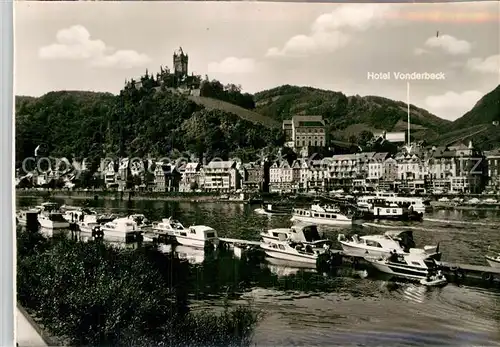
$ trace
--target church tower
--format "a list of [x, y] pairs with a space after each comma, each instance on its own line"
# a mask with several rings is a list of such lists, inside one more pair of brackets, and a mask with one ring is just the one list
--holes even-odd
[[184, 77], [188, 75], [188, 55], [183, 52], [182, 48], [180, 48], [174, 52], [173, 59], [174, 72], [175, 76], [180, 77]]

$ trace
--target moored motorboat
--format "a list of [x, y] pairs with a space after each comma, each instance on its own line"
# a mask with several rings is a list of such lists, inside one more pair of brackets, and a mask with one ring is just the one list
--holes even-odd
[[140, 228], [143, 229], [152, 227], [152, 223], [146, 218], [144, 214], [133, 214], [126, 217], [128, 218], [135, 221]]
[[304, 224], [302, 225], [295, 225], [290, 228], [271, 229], [266, 232], [261, 233], [262, 239], [260, 246], [263, 249], [267, 256], [279, 259], [297, 262], [316, 264], [319, 256], [329, 251], [331, 244], [330, 240], [321, 238], [318, 232], [316, 224]]
[[[393, 253], [402, 254], [408, 254], [411, 248], [416, 249], [416, 245], [413, 238], [413, 233], [411, 230], [397, 231], [390, 230], [381, 235], [370, 235], [362, 236], [354, 235], [348, 240], [344, 234], [338, 234], [338, 240], [341, 245], [343, 250], [348, 254], [354, 256], [363, 257], [368, 256], [377, 258], [378, 257], [385, 257], [389, 256]], [[439, 261], [441, 257], [441, 253], [439, 251], [439, 245], [435, 246], [425, 246], [421, 249], [427, 256]]]
[[78, 226], [80, 231], [89, 233], [93, 231], [96, 227], [100, 228], [100, 224], [97, 219], [97, 215], [90, 214], [92, 215], [83, 215], [83, 220], [78, 222], [77, 223]]
[[135, 241], [142, 234], [142, 230], [138, 226], [136, 222], [128, 218], [117, 218], [112, 221], [105, 223], [101, 225], [101, 229], [104, 234], [104, 238], [111, 241], [117, 241], [124, 242]]
[[202, 225], [196, 225], [188, 227], [184, 227], [181, 223], [171, 218], [166, 218], [159, 222], [153, 223], [152, 228], [153, 232], [170, 236], [178, 243], [182, 245], [199, 248], [203, 248], [210, 245], [217, 247], [219, 244], [219, 240], [217, 231], [210, 227]]
[[41, 204], [41, 205], [37, 207], [40, 211], [38, 215], [38, 221], [41, 227], [45, 229], [55, 230], [56, 229], [67, 229], [70, 227], [70, 223], [64, 218], [61, 212], [57, 203], [51, 202], [46, 202]]
[[375, 268], [381, 272], [397, 277], [413, 280], [422, 280], [435, 273], [437, 267], [435, 259], [427, 255], [424, 250], [412, 248], [409, 253], [403, 254], [398, 254], [394, 253], [390, 256], [385, 258], [379, 258], [365, 257], [365, 260], [371, 264]]

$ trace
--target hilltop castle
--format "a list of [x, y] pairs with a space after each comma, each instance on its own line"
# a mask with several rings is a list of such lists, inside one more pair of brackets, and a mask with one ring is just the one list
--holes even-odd
[[[156, 74], [155, 84], [157, 89], [163, 86], [167, 89], [185, 94], [198, 95], [201, 83], [201, 76], [192, 74], [188, 75], [188, 66], [189, 58], [187, 54], [185, 54], [181, 46], [178, 50], [174, 51], [173, 58], [173, 74], [168, 67], [160, 66], [160, 72]], [[142, 88], [144, 81], [144, 77], [148, 78], [151, 77], [146, 69], [146, 75], [137, 81], [133, 80], [131, 81], [136, 89]]]

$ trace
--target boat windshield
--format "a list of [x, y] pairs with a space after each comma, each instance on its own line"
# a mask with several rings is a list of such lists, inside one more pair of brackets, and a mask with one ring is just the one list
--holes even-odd
[[416, 248], [416, 244], [413, 238], [413, 234], [411, 230], [406, 231], [396, 234], [388, 233], [391, 238], [399, 243], [404, 252], [408, 253], [411, 248]]
[[303, 228], [303, 233], [305, 238], [307, 242], [312, 242], [316, 241], [321, 240], [319, 233], [317, 229], [317, 226], [313, 225], [309, 226], [307, 226]]

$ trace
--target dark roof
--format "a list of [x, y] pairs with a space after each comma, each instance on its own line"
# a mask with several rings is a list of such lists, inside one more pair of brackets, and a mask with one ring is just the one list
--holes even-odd
[[316, 121], [300, 121], [298, 122], [300, 127], [304, 126], [307, 127], [320, 127], [324, 126], [322, 122]]

